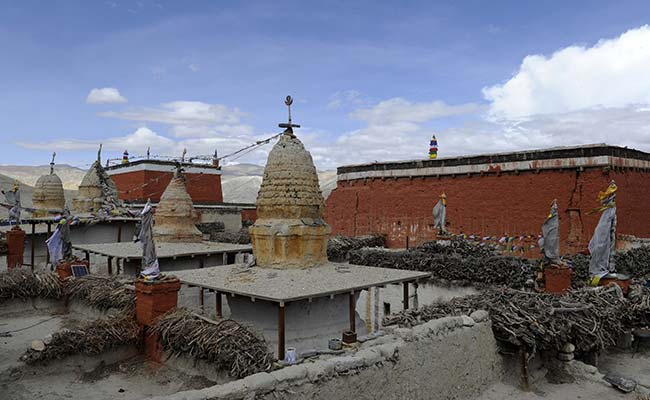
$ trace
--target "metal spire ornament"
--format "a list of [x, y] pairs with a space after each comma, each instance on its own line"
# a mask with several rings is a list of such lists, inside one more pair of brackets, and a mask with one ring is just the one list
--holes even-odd
[[292, 123], [291, 112], [291, 105], [293, 104], [293, 100], [291, 96], [289, 95], [287, 96], [286, 97], [285, 102], [284, 102], [288, 109], [288, 123], [280, 123], [278, 126], [281, 128], [285, 128], [284, 134], [292, 137], [296, 137], [295, 136], [293, 132], [293, 128], [300, 128], [300, 125]]

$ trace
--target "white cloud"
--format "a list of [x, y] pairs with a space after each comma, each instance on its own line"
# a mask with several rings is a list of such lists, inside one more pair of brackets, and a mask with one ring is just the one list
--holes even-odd
[[238, 109], [219, 104], [210, 104], [197, 101], [176, 101], [166, 103], [157, 108], [148, 108], [134, 109], [122, 112], [104, 112], [99, 114], [102, 116], [128, 120], [163, 123], [171, 126], [171, 132], [178, 137], [207, 137], [224, 136], [228, 137], [252, 134], [252, 128], [240, 121], [246, 114]]
[[355, 90], [343, 90], [337, 92], [330, 96], [329, 100], [330, 100], [327, 106], [330, 109], [338, 109], [344, 106], [360, 106], [363, 102], [360, 92]]
[[368, 122], [371, 125], [385, 125], [402, 122], [419, 123], [439, 118], [472, 113], [478, 111], [479, 107], [475, 104], [471, 103], [453, 106], [447, 104], [441, 101], [435, 101], [426, 103], [413, 103], [401, 98], [393, 98], [381, 102], [370, 108], [357, 109], [350, 114], [352, 118]]
[[515, 119], [537, 114], [566, 112], [595, 107], [621, 107], [638, 104], [650, 104], [650, 75], [647, 70], [650, 63], [650, 26], [646, 25], [628, 31], [616, 38], [600, 41], [592, 47], [574, 46], [567, 47], [554, 53], [548, 58], [542, 55], [531, 55], [524, 58], [516, 74], [503, 84], [496, 85], [482, 89], [485, 98], [491, 102], [489, 113], [491, 118]]
[[341, 134], [333, 143], [322, 143], [302, 133], [298, 133], [312, 152], [315, 162], [322, 168], [331, 168], [344, 164], [403, 159], [423, 158], [427, 155], [429, 141], [433, 132], [425, 123], [436, 119], [453, 116], [474, 113], [480, 110], [479, 106], [471, 103], [458, 105], [449, 105], [441, 101], [425, 102], [420, 103], [407, 101], [401, 98], [394, 98], [380, 102], [372, 107], [360, 108], [350, 113], [350, 117], [365, 122], [366, 126], [359, 129]]
[[140, 127], [132, 133], [125, 135], [93, 140], [69, 139], [58, 140], [49, 142], [32, 143], [24, 142], [18, 142], [17, 144], [25, 148], [37, 150], [52, 150], [75, 151], [96, 150], [99, 144], [102, 143], [104, 149], [109, 150], [122, 151], [126, 149], [133, 153], [138, 152], [146, 152], [147, 147], [156, 148], [156, 151], [164, 153], [176, 150], [178, 147], [174, 141], [157, 133], [146, 127]]
[[95, 88], [90, 91], [87, 97], [86, 102], [90, 104], [111, 104], [126, 103], [127, 99], [120, 94], [117, 88]]

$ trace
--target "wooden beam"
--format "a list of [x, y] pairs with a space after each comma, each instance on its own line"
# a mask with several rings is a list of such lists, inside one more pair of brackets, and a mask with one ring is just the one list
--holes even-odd
[[278, 303], [278, 360], [283, 360], [285, 353], [285, 304], [281, 303]]
[[356, 332], [356, 301], [356, 297], [354, 291], [349, 294], [349, 315], [350, 331], [352, 332]]
[[216, 299], [216, 316], [219, 318], [223, 318], [222, 305], [222, 296], [221, 292], [217, 291], [215, 291]]
[[403, 306], [404, 310], [407, 310], [409, 307], [409, 282], [403, 282]]

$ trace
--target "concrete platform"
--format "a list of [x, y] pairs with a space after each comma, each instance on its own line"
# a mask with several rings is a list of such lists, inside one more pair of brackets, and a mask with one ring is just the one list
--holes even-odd
[[[156, 243], [156, 251], [160, 266], [162, 271], [173, 271], [186, 270], [208, 266], [231, 264], [235, 262], [235, 256], [240, 253], [252, 253], [252, 245], [245, 245], [214, 242], [201, 242], [199, 243]], [[73, 250], [84, 252], [87, 258], [92, 255], [107, 257], [108, 273], [113, 274], [113, 260], [117, 271], [134, 275], [139, 272], [142, 256], [141, 244], [132, 242], [120, 242], [118, 243], [85, 244], [73, 245]]]
[[409, 284], [429, 278], [430, 274], [421, 272], [354, 265], [343, 263], [328, 263], [314, 268], [284, 270], [246, 266], [242, 264], [227, 265], [222, 267], [178, 271], [174, 273], [185, 285], [201, 288], [201, 299], [205, 290], [216, 293], [216, 315], [222, 317], [222, 294], [226, 296], [232, 319], [252, 326], [263, 334], [269, 344], [278, 344], [278, 358], [284, 358], [285, 342], [301, 350], [326, 347], [328, 338], [341, 337], [342, 332], [348, 330], [363, 336], [367, 331], [355, 308], [361, 291], [393, 284], [403, 283], [403, 304], [408, 308]]

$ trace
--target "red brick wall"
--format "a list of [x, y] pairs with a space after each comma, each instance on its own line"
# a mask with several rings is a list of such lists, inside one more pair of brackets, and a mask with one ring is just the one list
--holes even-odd
[[613, 178], [619, 186], [618, 202], [618, 229], [619, 233], [650, 238], [650, 208], [644, 206], [650, 198], [650, 173], [629, 171], [619, 172], [605, 172], [601, 169], [589, 169], [582, 172], [571, 170], [528, 171], [515, 174], [429, 177], [425, 178], [376, 179], [366, 181], [340, 182], [326, 201], [325, 219], [332, 227], [333, 234], [359, 235], [371, 233], [381, 233], [387, 236], [389, 247], [405, 247], [407, 235], [412, 246], [434, 238], [432, 209], [440, 193], [445, 192], [448, 198], [447, 219], [450, 232], [490, 236], [538, 234], [553, 199], [557, 197], [560, 214], [561, 252], [572, 252], [583, 249], [587, 245], [600, 215], [586, 213], [598, 205], [596, 198], [599, 191], [604, 190]]
[[255, 222], [257, 218], [256, 209], [242, 209], [241, 214], [242, 223], [243, 222], [249, 221], [251, 222]]
[[[120, 199], [127, 201], [145, 201], [149, 198], [154, 202], [158, 201], [171, 180], [173, 173], [169, 172], [155, 171], [148, 171], [135, 171], [117, 174], [111, 176], [117, 187]], [[194, 203], [208, 204], [223, 203], [221, 180], [221, 175], [188, 173], [186, 175], [186, 184], [187, 190]]]

